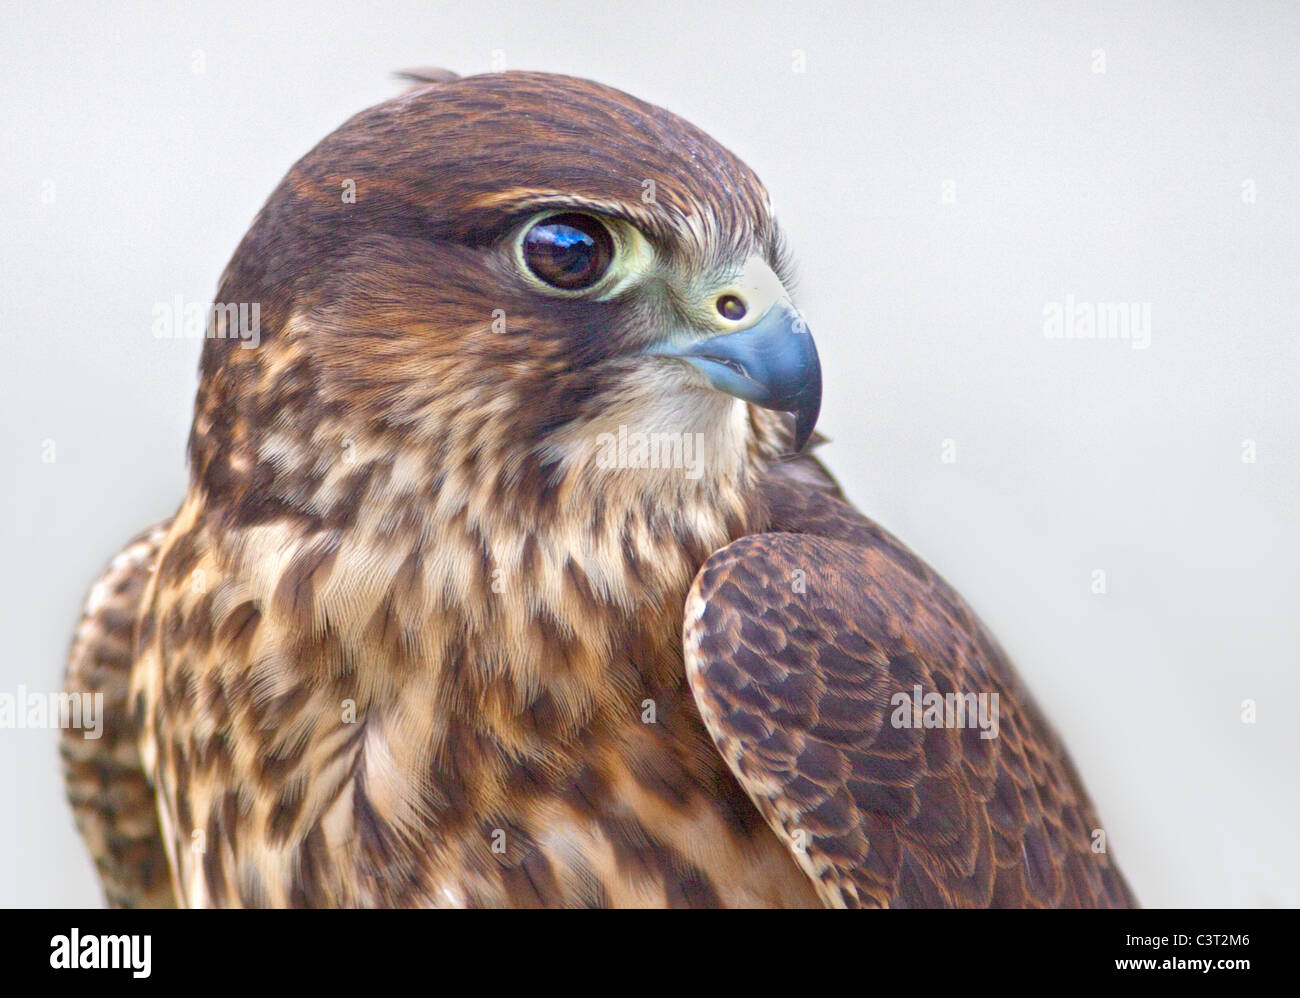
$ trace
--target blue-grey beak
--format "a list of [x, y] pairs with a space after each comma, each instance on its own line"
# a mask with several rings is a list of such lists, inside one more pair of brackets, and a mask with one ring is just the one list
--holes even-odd
[[679, 357], [689, 362], [706, 376], [713, 387], [725, 393], [768, 409], [793, 413], [796, 419], [794, 450], [800, 452], [811, 436], [819, 414], [821, 395], [821, 371], [816, 347], [806, 324], [787, 299], [774, 303], [757, 323], [746, 329], [687, 344], [656, 348], [655, 354]]

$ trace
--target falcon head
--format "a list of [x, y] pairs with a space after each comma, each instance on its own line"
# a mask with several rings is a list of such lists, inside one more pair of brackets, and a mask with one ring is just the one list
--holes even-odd
[[[397, 478], [474, 468], [459, 487], [521, 511], [555, 500], [555, 484], [574, 474], [593, 474], [599, 441], [624, 431], [697, 437], [717, 475], [733, 475], [756, 460], [805, 445], [820, 405], [820, 371], [815, 346], [787, 292], [781, 240], [764, 187], [747, 167], [703, 132], [663, 110], [593, 82], [549, 74], [514, 72], [438, 80], [355, 116], [296, 164], [261, 211], [222, 278], [218, 304], [258, 303], [260, 348], [245, 350], [234, 339], [207, 339], [191, 447], [196, 484], [227, 501], [228, 514], [245, 522], [289, 512], [329, 520]], [[413, 453], [432, 458], [417, 471], [393, 456]], [[778, 412], [794, 415], [792, 432]]]

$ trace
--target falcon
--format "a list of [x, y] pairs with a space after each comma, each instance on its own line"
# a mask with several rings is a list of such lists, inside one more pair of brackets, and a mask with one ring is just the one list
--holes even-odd
[[133, 539], [94, 588], [71, 650], [67, 689], [105, 695], [103, 738], [67, 731], [62, 746], [70, 802], [112, 906], [721, 906], [725, 907], [1128, 906], [1134, 902], [1071, 760], [994, 639], [957, 594], [907, 548], [853, 507], [813, 455], [822, 379], [813, 338], [790, 298], [788, 257], [764, 187], [750, 169], [703, 132], [670, 113], [594, 82], [543, 73], [425, 74], [405, 94], [355, 116], [297, 163], [262, 208], [222, 277], [203, 353], [189, 452], [190, 485], [176, 515]]

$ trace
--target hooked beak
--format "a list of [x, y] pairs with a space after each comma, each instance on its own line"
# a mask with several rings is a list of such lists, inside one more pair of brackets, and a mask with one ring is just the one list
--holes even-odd
[[821, 398], [821, 371], [816, 347], [805, 322], [786, 297], [773, 304], [757, 323], [743, 330], [687, 344], [662, 346], [654, 351], [658, 355], [678, 357], [687, 361], [704, 374], [717, 390], [767, 409], [793, 413], [796, 420], [794, 451], [800, 452], [811, 436], [819, 414]]

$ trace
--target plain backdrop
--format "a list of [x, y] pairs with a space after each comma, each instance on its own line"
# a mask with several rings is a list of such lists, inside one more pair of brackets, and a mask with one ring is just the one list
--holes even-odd
[[[956, 4], [842, 5], [677, 3], [191, 5], [9, 4], [0, 41], [3, 177], [0, 385], [0, 692], [56, 689], [79, 604], [97, 570], [135, 530], [174, 512], [185, 482], [184, 451], [200, 344], [150, 334], [155, 303], [211, 300], [219, 274], [253, 215], [291, 163], [354, 112], [398, 93], [391, 71], [414, 66], [541, 69], [595, 78], [680, 113], [733, 149], [765, 179], [800, 261], [798, 297], [819, 343], [825, 371], [824, 456], [859, 505], [915, 548], [964, 594], [1003, 642], [1072, 750], [1138, 898], [1150, 906], [1300, 905], [1298, 747], [1300, 355], [1297, 314], [1300, 15], [1295, 4]], [[98, 905], [100, 892], [63, 800], [54, 731], [0, 730], [0, 905]], [[1069, 296], [1077, 302], [1149, 305], [1151, 343], [1047, 338], [1044, 311]]]

